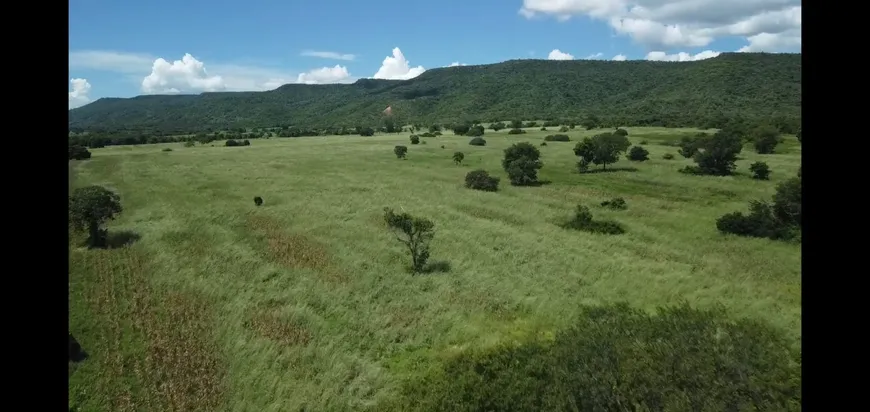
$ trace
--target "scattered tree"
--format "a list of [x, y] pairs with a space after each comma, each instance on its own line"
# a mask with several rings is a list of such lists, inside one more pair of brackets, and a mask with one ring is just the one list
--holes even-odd
[[641, 146], [633, 146], [629, 151], [627, 156], [628, 160], [635, 161], [640, 161], [640, 162], [644, 161], [649, 160], [649, 153], [646, 149]]
[[455, 164], [459, 165], [460, 164], [461, 164], [465, 157], [463, 153], [458, 151], [453, 154], [452, 158]]
[[514, 128], [508, 131], [509, 136], [510, 135], [524, 134], [527, 132], [523, 129], [519, 128]]
[[752, 174], [753, 179], [760, 180], [769, 180], [770, 171], [769, 166], [764, 162], [756, 162], [750, 165], [750, 170]]
[[551, 141], [566, 142], [570, 141], [570, 140], [569, 136], [562, 134], [558, 134], [554, 135], [549, 135], [544, 138], [545, 141]]
[[400, 145], [398, 145], [394, 147], [394, 153], [398, 159], [402, 159], [406, 158], [406, 155], [408, 150], [406, 146]]
[[708, 139], [703, 139], [703, 145], [693, 157], [698, 166], [693, 170], [697, 173], [707, 175], [724, 176], [729, 175], [733, 172], [738, 155], [742, 149], [742, 142], [738, 136], [734, 134], [723, 133], [721, 130]]
[[470, 189], [493, 192], [497, 191], [500, 178], [491, 176], [484, 170], [474, 170], [466, 174], [465, 181], [465, 186]]
[[397, 239], [407, 247], [408, 251], [411, 256], [413, 273], [421, 273], [424, 269], [430, 255], [429, 249], [429, 245], [434, 235], [434, 223], [427, 219], [414, 217], [406, 213], [397, 214], [390, 208], [385, 208], [384, 219], [389, 228], [393, 230], [396, 234]]
[[258, 196], [255, 196], [254, 199], [253, 199], [256, 206], [260, 206], [263, 204], [263, 200], [262, 197]]
[[486, 140], [481, 137], [475, 137], [470, 140], [469, 144], [475, 146], [485, 146], [486, 144]]
[[469, 131], [471, 127], [471, 126], [467, 124], [457, 124], [452, 127], [452, 128], [455, 135], [461, 135], [459, 136], [466, 135]]
[[101, 229], [102, 224], [114, 218], [123, 211], [118, 194], [100, 186], [89, 186], [76, 189], [69, 198], [69, 222], [77, 230], [87, 230], [88, 236], [87, 242], [89, 246], [94, 247], [104, 246], [106, 239], [106, 231]]
[[410, 140], [411, 144], [415, 144], [413, 145], [419, 144], [420, 141], [419, 136], [415, 135], [411, 135], [410, 138]]
[[752, 137], [756, 152], [760, 154], [773, 154], [780, 138], [779, 131], [774, 127], [767, 125], [757, 127], [753, 132]]
[[537, 183], [537, 172], [543, 165], [540, 159], [540, 151], [534, 146], [526, 142], [522, 142], [513, 145], [505, 150], [502, 165], [504, 169], [508, 174], [512, 185], [529, 185]]
[[619, 155], [627, 150], [630, 145], [629, 139], [625, 136], [620, 136], [610, 133], [602, 133], [594, 136], [590, 138], [586, 138], [575, 146], [574, 151], [575, 155], [581, 158], [581, 164], [585, 164], [586, 169], [590, 163], [597, 165], [603, 165], [603, 169], [606, 170], [606, 165], [614, 163], [618, 161]]

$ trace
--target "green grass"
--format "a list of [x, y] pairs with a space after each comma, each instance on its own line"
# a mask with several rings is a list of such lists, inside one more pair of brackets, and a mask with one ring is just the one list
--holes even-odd
[[[739, 176], [697, 177], [676, 172], [691, 162], [663, 143], [697, 131], [688, 129], [628, 128], [633, 145], [646, 139], [651, 160], [639, 164], [622, 159], [611, 173], [576, 174], [573, 147], [578, 139], [601, 131], [569, 131], [573, 142], [550, 142], [541, 149], [544, 166], [538, 178], [552, 182], [540, 187], [512, 188], [500, 165], [503, 149], [518, 141], [542, 142], [547, 133], [536, 130], [516, 137], [487, 130], [485, 148], [467, 145], [469, 139], [448, 133], [411, 146], [407, 134], [392, 135], [255, 140], [247, 147], [222, 147], [223, 142], [185, 149], [181, 143], [93, 150], [93, 159], [76, 163], [74, 185], [101, 184], [119, 191], [125, 210], [109, 232], [133, 231], [142, 238], [128, 247], [96, 251], [70, 246], [70, 329], [91, 357], [71, 370], [70, 399], [83, 410], [359, 410], [393, 398], [401, 382], [419, 375], [453, 352], [536, 335], [548, 336], [569, 322], [580, 304], [624, 301], [648, 310], [683, 299], [700, 308], [722, 303], [735, 316], [763, 319], [787, 331], [800, 346], [801, 296], [800, 245], [720, 235], [714, 219], [728, 212], [746, 210], [749, 199], [770, 198], [778, 182], [795, 175], [800, 164], [800, 147], [791, 135], [774, 155], [758, 155], [747, 145], [738, 164]], [[404, 270], [410, 260], [381, 220], [386, 206], [433, 220], [437, 224], [431, 260], [450, 262], [451, 272], [412, 276]], [[613, 219], [624, 224], [628, 232], [617, 237], [560, 229], [579, 202], [590, 206], [596, 219]], [[483, 167], [503, 181], [497, 194], [472, 191], [462, 187], [466, 172]], [[752, 181], [747, 168], [757, 159], [770, 164], [771, 181]], [[626, 199], [629, 209], [615, 212], [598, 205], [616, 195]], [[392, 151], [396, 144], [409, 146], [407, 160], [397, 160]], [[453, 165], [451, 157], [456, 150], [466, 153], [462, 166]], [[266, 204], [255, 208], [252, 197], [260, 195]]]

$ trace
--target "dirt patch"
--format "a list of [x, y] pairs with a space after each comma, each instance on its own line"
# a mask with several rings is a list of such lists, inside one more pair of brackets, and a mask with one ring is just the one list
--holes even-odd
[[247, 221], [248, 228], [264, 238], [266, 255], [273, 261], [286, 267], [296, 269], [309, 269], [317, 271], [330, 281], [343, 282], [347, 279], [334, 263], [327, 247], [321, 243], [303, 234], [285, 231], [281, 222], [267, 216], [251, 215]]
[[312, 336], [307, 327], [300, 321], [291, 317], [284, 316], [272, 311], [259, 310], [254, 312], [244, 324], [245, 327], [260, 336], [284, 345], [304, 345], [310, 342]]

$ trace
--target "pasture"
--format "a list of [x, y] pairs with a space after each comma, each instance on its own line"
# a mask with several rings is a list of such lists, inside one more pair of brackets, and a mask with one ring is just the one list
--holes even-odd
[[[70, 328], [90, 358], [70, 368], [70, 404], [88, 411], [176, 410], [241, 411], [353, 410], [376, 406], [392, 398], [403, 381], [414, 379], [453, 353], [533, 336], [548, 336], [571, 320], [579, 305], [623, 301], [647, 310], [684, 300], [697, 307], [724, 306], [732, 316], [760, 319], [786, 331], [800, 345], [801, 297], [801, 246], [764, 239], [725, 236], [716, 231], [715, 220], [724, 213], [746, 210], [749, 199], [770, 199], [777, 183], [797, 174], [801, 148], [792, 135], [771, 155], [759, 155], [745, 145], [736, 176], [718, 177], [683, 175], [676, 170], [692, 163], [669, 145], [695, 129], [627, 128], [632, 145], [645, 140], [650, 160], [641, 163], [622, 159], [605, 172], [578, 174], [572, 149], [579, 139], [602, 131], [569, 131], [572, 142], [548, 142], [541, 150], [540, 187], [511, 187], [500, 163], [505, 147], [527, 140], [537, 146], [549, 132], [534, 130], [520, 136], [486, 130], [486, 147], [469, 146], [469, 139], [449, 132], [412, 146], [406, 133], [369, 137], [341, 136], [252, 140], [249, 147], [224, 147], [222, 141], [188, 148], [179, 143], [94, 149], [92, 159], [71, 165], [71, 185], [101, 184], [118, 192], [125, 211], [108, 226], [112, 248], [90, 250], [70, 244]], [[436, 224], [431, 259], [450, 270], [413, 276], [405, 270], [409, 257], [382, 221], [384, 206], [430, 219]], [[596, 218], [614, 219], [627, 227], [624, 235], [608, 236], [561, 229], [577, 204], [589, 205]], [[466, 172], [481, 168], [502, 179], [498, 193], [474, 191], [462, 186]], [[760, 159], [771, 165], [771, 181], [750, 179], [748, 165]], [[627, 211], [608, 210], [598, 204], [619, 195], [627, 201]], [[392, 153], [395, 145], [408, 146], [407, 160], [400, 160]], [[450, 159], [456, 150], [466, 154], [460, 166]], [[261, 195], [265, 204], [256, 208], [253, 197]]]

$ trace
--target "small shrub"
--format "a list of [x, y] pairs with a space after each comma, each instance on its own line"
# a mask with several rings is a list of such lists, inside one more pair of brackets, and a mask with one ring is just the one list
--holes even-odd
[[542, 131], [546, 131], [549, 130], [545, 127], [543, 127], [539, 130]]
[[69, 160], [81, 160], [90, 159], [92, 154], [86, 147], [77, 145], [69, 145]]
[[250, 142], [248, 139], [246, 139], [242, 141], [242, 146], [250, 146], [251, 143]]
[[441, 145], [441, 149], [445, 149], [445, 146], [443, 145]]
[[643, 140], [638, 144], [643, 145], [648, 145], [648, 141], [647, 140]]
[[611, 209], [616, 210], [623, 210], [627, 209], [627, 204], [625, 200], [621, 197], [616, 197], [609, 200], [602, 202], [601, 206]]
[[704, 175], [704, 173], [699, 166], [688, 165], [678, 170], [678, 172], [685, 174], [692, 175]]
[[569, 127], [567, 126], [562, 126], [559, 128], [559, 132], [564, 133], [569, 131]]
[[593, 220], [592, 214], [588, 207], [582, 205], [578, 205], [573, 218], [562, 225], [563, 228], [584, 231], [592, 233], [614, 235], [623, 234], [625, 231], [621, 224], [617, 222], [608, 220], [600, 221]]
[[545, 141], [543, 142], [542, 143], [541, 141], [540, 146], [547, 146], [547, 142]]
[[486, 144], [486, 140], [481, 137], [475, 137], [470, 140], [469, 144], [475, 146], [485, 146]]
[[165, 152], [171, 152], [172, 150], [173, 149], [166, 147], [168, 148], [164, 148], [160, 151]]
[[770, 171], [769, 166], [764, 162], [756, 162], [750, 165], [750, 170], [752, 173], [752, 178], [758, 180], [769, 180]]
[[535, 121], [532, 121], [525, 123], [523, 127], [528, 128], [532, 128], [537, 127], [538, 123]]
[[419, 144], [420, 141], [419, 136], [415, 135], [411, 135], [410, 138], [411, 145], [412, 144]]
[[494, 131], [498, 131], [505, 128], [506, 127], [505, 123], [501, 122], [495, 122], [490, 125], [490, 129], [491, 129]]
[[420, 144], [426, 145], [427, 143], [428, 142], [424, 140], [420, 142], [422, 143]]
[[394, 147], [394, 153], [398, 159], [402, 159], [406, 158], [406, 155], [408, 150], [406, 146], [400, 145], [398, 145]]
[[421, 137], [426, 137], [428, 138], [435, 137], [435, 134], [427, 132], [419, 135]]
[[434, 235], [434, 223], [427, 219], [414, 217], [406, 213], [396, 214], [391, 208], [384, 208], [384, 218], [387, 226], [397, 234], [397, 239], [406, 246], [411, 257], [413, 273], [421, 273], [426, 265], [430, 254], [429, 249], [429, 245]]
[[193, 147], [195, 146], [195, 142], [191, 140], [189, 141], [187, 141], [184, 143], [184, 147], [189, 148], [189, 147]]
[[525, 130], [518, 128], [514, 128], [510, 130], [509, 129], [508, 134], [512, 135], [525, 134], [526, 132]]
[[544, 138], [545, 141], [549, 141], [566, 142], [570, 141], [570, 140], [569, 136], [562, 134], [558, 134], [554, 135], [549, 135]]
[[649, 159], [649, 153], [646, 149], [641, 146], [633, 146], [629, 151], [627, 158], [632, 161], [641, 161], [639, 162], [645, 161]]
[[241, 146], [241, 143], [233, 139], [229, 139], [225, 142], [225, 146], [228, 147], [234, 147]]
[[465, 187], [470, 189], [483, 191], [494, 192], [498, 190], [498, 186], [500, 179], [497, 177], [490, 176], [489, 173], [484, 170], [475, 170], [468, 173], [465, 178]]
[[621, 136], [628, 136], [628, 134], [627, 130], [620, 128], [616, 128], [616, 129], [613, 133], [614, 135]]
[[464, 159], [464, 153], [458, 151], [453, 154], [452, 158], [455, 164], [459, 165], [460, 164], [461, 164]]
[[255, 196], [253, 200], [254, 200], [254, 204], [257, 206], [261, 206], [263, 204], [263, 200], [262, 197], [258, 196]]
[[670, 153], [667, 153], [663, 155], [663, 159], [666, 160], [670, 160], [674, 159], [674, 155]]

